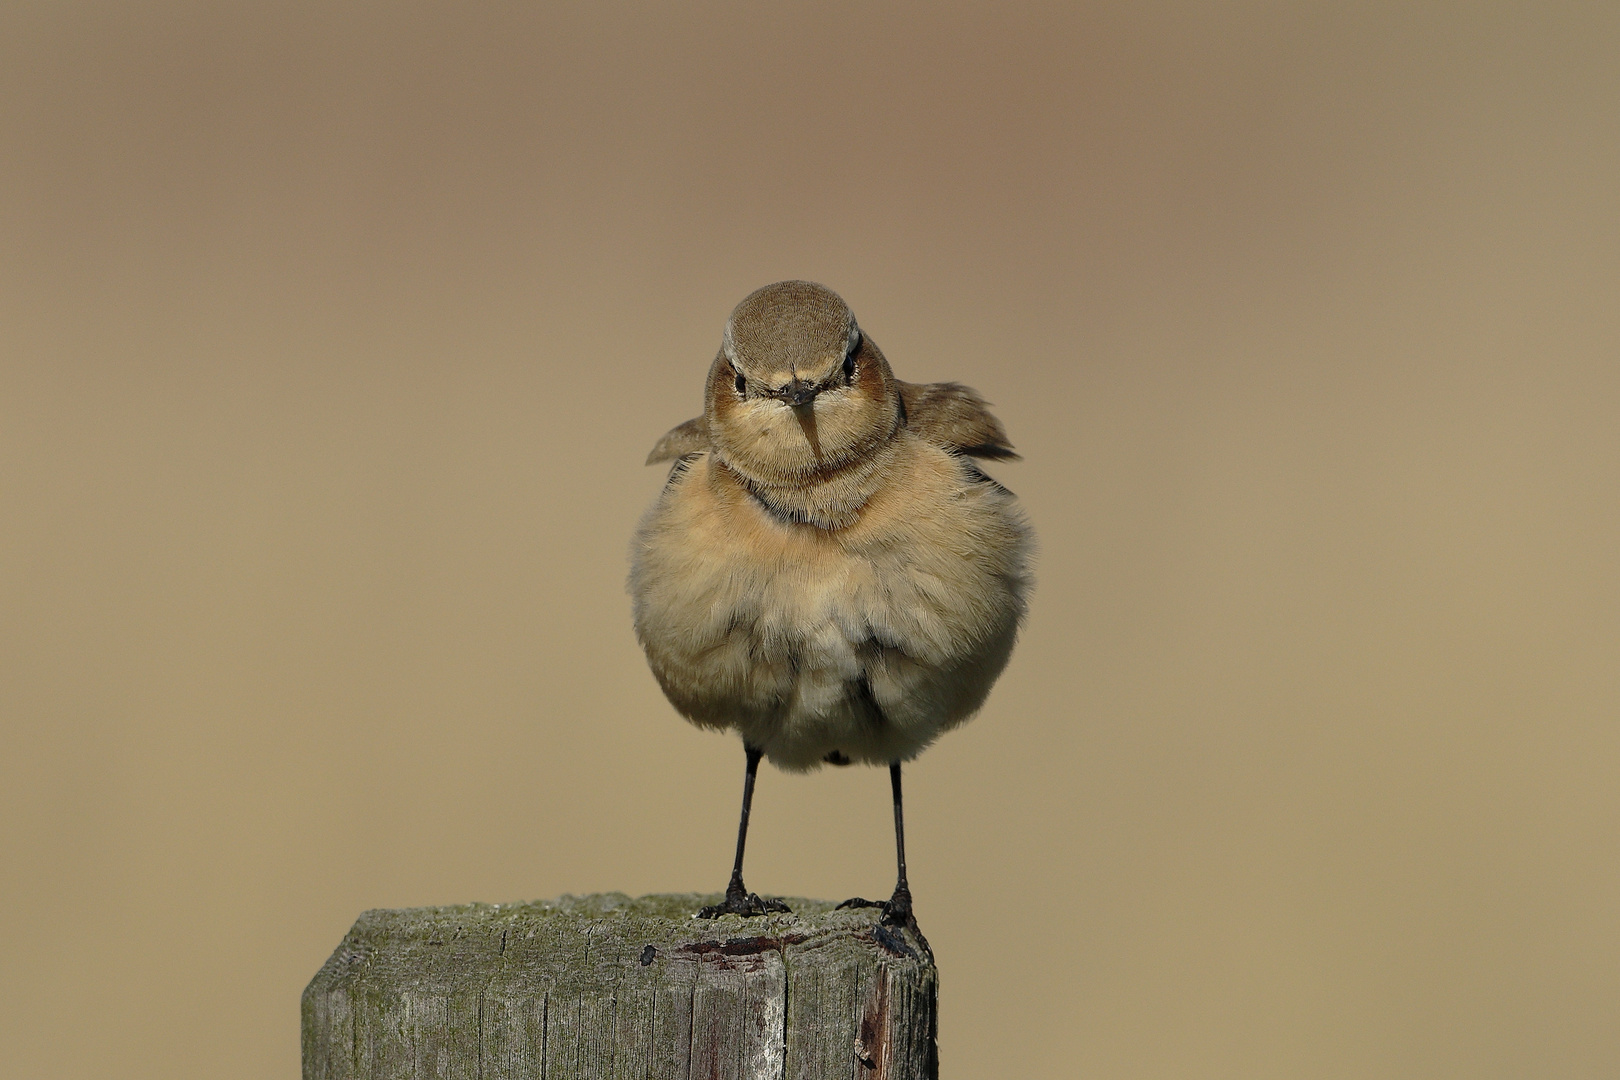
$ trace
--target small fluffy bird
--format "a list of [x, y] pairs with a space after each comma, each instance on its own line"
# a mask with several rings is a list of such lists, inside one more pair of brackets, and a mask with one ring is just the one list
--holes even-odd
[[746, 772], [734, 867], [724, 902], [698, 914], [751, 916], [787, 908], [745, 889], [742, 868], [751, 800], [760, 756], [789, 771], [861, 762], [890, 767], [899, 881], [886, 905], [858, 899], [845, 904], [884, 907], [881, 925], [914, 925], [904, 852], [900, 765], [977, 711], [1008, 660], [1026, 605], [1032, 537], [1012, 494], [977, 468], [972, 458], [1017, 458], [1001, 425], [975, 391], [954, 383], [914, 384], [896, 380], [884, 356], [839, 295], [816, 283], [785, 280], [754, 291], [733, 309], [707, 379], [704, 413], [664, 435], [647, 462], [675, 461], [666, 484], [634, 535], [629, 583], [637, 635], [661, 688], [681, 715], [700, 727], [737, 730], [745, 744]]

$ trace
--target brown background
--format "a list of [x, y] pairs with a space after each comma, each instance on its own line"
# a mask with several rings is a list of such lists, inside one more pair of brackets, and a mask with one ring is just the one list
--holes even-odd
[[[1038, 595], [1020, 648], [984, 714], [909, 771], [913, 886], [944, 971], [943, 1061], [951, 1077], [1600, 1077], [1620, 1069], [1620, 29], [1620, 5], [1592, 4], [941, 6], [399, 4], [11, 3], [0, 12], [0, 903], [0, 1072], [9, 1077], [284, 1077], [296, 1074], [298, 992], [364, 907], [722, 887], [743, 759], [734, 740], [688, 729], [662, 700], [634, 644], [623, 587], [628, 534], [663, 477], [640, 462], [657, 435], [694, 412], [729, 307], [768, 280], [807, 276], [839, 289], [906, 379], [968, 381], [993, 400], [1028, 461], [996, 470], [1023, 498], [1042, 539]], [[893, 881], [885, 782], [873, 769], [791, 777], [763, 774], [748, 881], [767, 893], [881, 896]]]

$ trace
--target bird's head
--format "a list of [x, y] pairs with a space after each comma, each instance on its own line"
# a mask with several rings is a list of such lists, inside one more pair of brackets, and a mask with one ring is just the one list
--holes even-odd
[[850, 309], [838, 295], [820, 285], [802, 281], [784, 281], [760, 288], [737, 305], [727, 322], [720, 351], [710, 371], [704, 418], [712, 441], [726, 462], [750, 479], [777, 486], [809, 483], [829, 476], [872, 453], [892, 438], [900, 423], [898, 388], [885, 358], [859, 328]]

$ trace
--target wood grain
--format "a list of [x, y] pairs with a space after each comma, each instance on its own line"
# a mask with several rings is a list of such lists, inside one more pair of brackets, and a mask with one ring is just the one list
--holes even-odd
[[304, 992], [302, 1006], [304, 1080], [385, 1078], [720, 1080], [905, 1080], [937, 1077], [937, 974], [926, 943], [911, 931], [878, 929], [875, 909], [835, 911], [827, 901], [789, 900], [793, 914], [696, 920], [691, 914], [716, 896], [604, 894], [545, 902], [369, 911], [363, 914]]

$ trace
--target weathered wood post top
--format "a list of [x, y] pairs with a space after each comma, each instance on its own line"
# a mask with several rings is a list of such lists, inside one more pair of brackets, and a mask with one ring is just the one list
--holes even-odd
[[937, 974], [925, 941], [909, 929], [881, 927], [875, 909], [834, 910], [829, 902], [791, 898], [792, 913], [699, 920], [692, 914], [717, 896], [603, 894], [544, 902], [369, 911], [362, 915], [302, 995], [302, 1039], [304, 1080], [419, 1077], [571, 1079], [577, 1077], [810, 1080], [937, 1077]]

